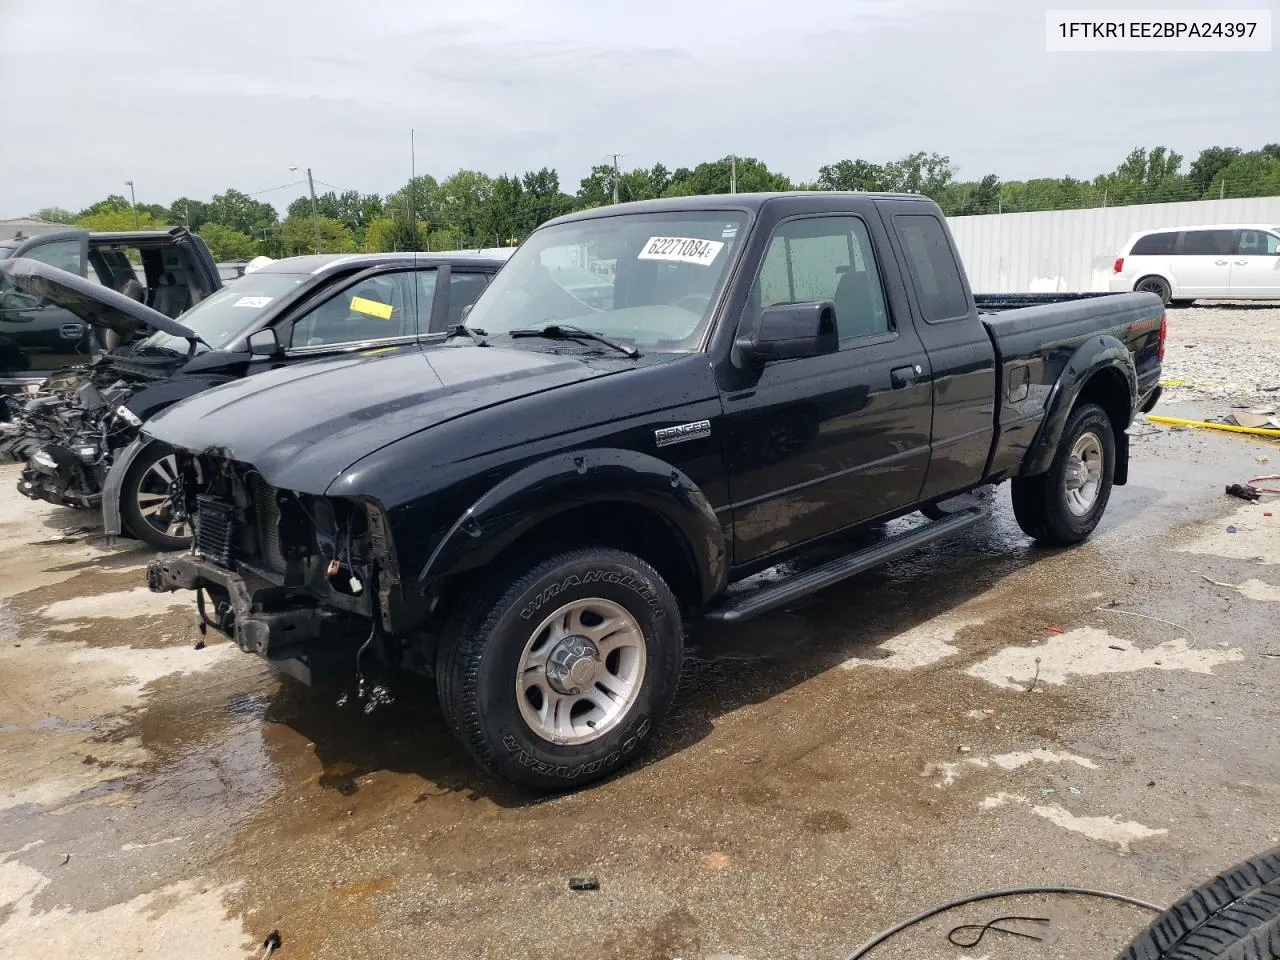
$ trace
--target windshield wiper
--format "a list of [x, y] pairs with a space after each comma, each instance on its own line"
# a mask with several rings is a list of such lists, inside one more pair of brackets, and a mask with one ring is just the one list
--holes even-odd
[[474, 330], [463, 323], [459, 323], [449, 329], [444, 339], [445, 342], [456, 336], [467, 336], [477, 347], [485, 347], [489, 346], [483, 330]]
[[549, 339], [566, 339], [595, 341], [605, 345], [633, 359], [640, 357], [641, 353], [636, 347], [614, 340], [592, 331], [568, 324], [551, 324], [540, 328], [518, 329], [510, 331], [510, 337], [517, 338], [539, 337]]

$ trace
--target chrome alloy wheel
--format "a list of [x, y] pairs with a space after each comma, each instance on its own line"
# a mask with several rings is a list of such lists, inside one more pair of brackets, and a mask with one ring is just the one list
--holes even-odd
[[602, 598], [583, 598], [564, 605], [542, 621], [526, 643], [517, 667], [516, 692], [521, 716], [536, 735], [552, 743], [568, 745], [589, 743], [606, 733], [625, 718], [638, 697], [643, 683], [647, 656], [644, 635], [636, 619], [622, 606]]
[[1102, 485], [1104, 458], [1101, 440], [1095, 433], [1085, 432], [1077, 439], [1071, 450], [1065, 470], [1066, 504], [1071, 513], [1076, 516], [1083, 516], [1089, 513], [1097, 501]]
[[[157, 531], [172, 538], [183, 539], [192, 537], [191, 523], [178, 503], [178, 467], [175, 455], [171, 454], [158, 460], [147, 469], [139, 480], [135, 498], [139, 513], [146, 522]], [[198, 460], [195, 465], [197, 484], [202, 481], [201, 467]]]

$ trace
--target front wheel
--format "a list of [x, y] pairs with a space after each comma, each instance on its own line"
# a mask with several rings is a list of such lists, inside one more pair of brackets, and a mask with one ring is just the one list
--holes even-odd
[[498, 573], [465, 601], [441, 640], [436, 668], [439, 695], [445, 719], [484, 768], [520, 786], [546, 792], [572, 789], [604, 777], [628, 763], [673, 702], [682, 657], [683, 631], [678, 605], [666, 583], [648, 563], [633, 555], [612, 549], [592, 548], [568, 552], [541, 562]]
[[154, 440], [142, 450], [131, 464], [122, 483], [120, 513], [123, 525], [133, 536], [158, 550], [167, 552], [185, 549], [191, 545], [192, 529], [177, 489], [178, 465], [173, 449]]
[[1086, 539], [1099, 523], [1109, 500], [1115, 470], [1115, 439], [1111, 422], [1105, 411], [1095, 404], [1085, 404], [1075, 410], [1068, 421], [1051, 466], [1045, 474], [1013, 479], [1011, 487], [1015, 518], [1025, 533], [1042, 543], [1061, 546], [1072, 545]]

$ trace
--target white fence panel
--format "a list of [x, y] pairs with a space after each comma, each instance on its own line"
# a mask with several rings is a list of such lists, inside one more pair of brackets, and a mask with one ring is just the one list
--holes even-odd
[[1232, 223], [1280, 224], [1280, 196], [1120, 206], [1084, 209], [953, 217], [948, 219], [975, 293], [1092, 291], [1107, 290], [1115, 257], [1124, 241], [1136, 231], [1168, 227]]

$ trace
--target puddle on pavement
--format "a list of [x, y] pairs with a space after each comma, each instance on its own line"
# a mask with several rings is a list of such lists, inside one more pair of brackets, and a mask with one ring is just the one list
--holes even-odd
[[1070, 764], [1086, 769], [1097, 770], [1097, 764], [1088, 758], [1063, 751], [1054, 751], [1042, 748], [1027, 751], [1018, 751], [981, 757], [967, 757], [961, 761], [933, 763], [927, 766], [921, 776], [939, 778], [934, 785], [941, 788], [949, 786], [966, 773], [975, 770], [986, 770], [993, 767], [1003, 771], [1013, 771], [1034, 763], [1063, 765]]
[[1248, 560], [1267, 565], [1280, 565], [1280, 504], [1273, 500], [1267, 503], [1243, 503], [1233, 513], [1219, 519], [1207, 520], [1192, 526], [1183, 537], [1183, 542], [1175, 549], [1179, 552], [1209, 555], [1226, 558]]

